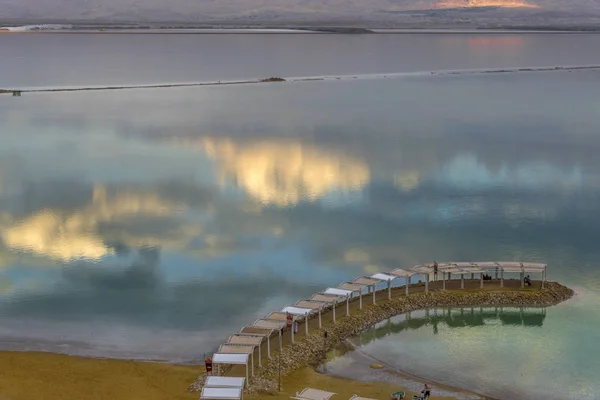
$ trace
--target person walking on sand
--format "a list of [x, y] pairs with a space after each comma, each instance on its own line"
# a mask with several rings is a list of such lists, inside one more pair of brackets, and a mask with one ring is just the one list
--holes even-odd
[[431, 391], [429, 386], [425, 382], [424, 387], [424, 388], [422, 392], [423, 394], [423, 398], [425, 399], [429, 399], [431, 395]]

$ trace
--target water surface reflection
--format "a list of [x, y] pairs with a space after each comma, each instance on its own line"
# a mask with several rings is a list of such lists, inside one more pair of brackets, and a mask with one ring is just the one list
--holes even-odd
[[[244, 324], [317, 291], [363, 274], [444, 259], [516, 259], [549, 262], [549, 277], [578, 288], [579, 298], [547, 312], [566, 329], [546, 329], [551, 317], [544, 320], [545, 343], [558, 352], [550, 357], [560, 368], [576, 371], [585, 383], [598, 366], [597, 329], [600, 274], [597, 268], [600, 205], [599, 124], [597, 114], [598, 73], [592, 71], [476, 77], [434, 77], [394, 80], [138, 91], [48, 94], [0, 98], [0, 345], [4, 348], [30, 348], [112, 356], [196, 360]], [[528, 346], [532, 355], [522, 362], [537, 367], [536, 379], [544, 381], [551, 374], [536, 361], [548, 352], [528, 342], [538, 340], [526, 335], [502, 343], [507, 353]], [[446, 345], [460, 335], [456, 329], [435, 339]], [[483, 362], [474, 355], [464, 368]]]

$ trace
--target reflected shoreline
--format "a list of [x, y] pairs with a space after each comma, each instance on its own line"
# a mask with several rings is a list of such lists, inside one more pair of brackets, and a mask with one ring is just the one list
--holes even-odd
[[[434, 379], [427, 379], [419, 375], [394, 366], [389, 363], [362, 350], [350, 338], [328, 353], [328, 361], [317, 368], [317, 372], [330, 376], [361, 381], [378, 382], [376, 381], [390, 382], [419, 393], [424, 383], [426, 383], [432, 387], [436, 396], [450, 397], [460, 399], [478, 400], [482, 399], [491, 400], [499, 400], [499, 399], [457, 386], [442, 383]], [[330, 371], [328, 364], [335, 363], [337, 358], [351, 359], [351, 367], [346, 370], [341, 370]]]
[[[416, 391], [425, 383], [432, 384], [437, 396], [455, 396], [467, 399], [492, 399], [505, 398], [504, 393], [500, 398], [461, 387], [458, 382], [443, 383], [431, 378], [425, 378], [417, 372], [409, 372], [399, 365], [394, 365], [383, 357], [369, 353], [363, 346], [375, 341], [410, 330], [416, 331], [426, 327], [431, 327], [434, 335], [438, 335], [438, 325], [442, 324], [449, 329], [484, 326], [488, 321], [498, 321], [504, 326], [542, 327], [546, 318], [546, 306], [497, 307], [483, 306], [484, 307], [469, 306], [465, 307], [434, 307], [405, 313], [385, 320], [351, 338], [347, 339], [327, 354], [327, 361], [318, 367], [319, 372], [338, 377], [357, 380], [376, 380], [387, 381], [391, 378], [393, 382]], [[506, 396], [514, 397], [514, 393], [507, 393]], [[415, 318], [412, 314], [419, 314]]]

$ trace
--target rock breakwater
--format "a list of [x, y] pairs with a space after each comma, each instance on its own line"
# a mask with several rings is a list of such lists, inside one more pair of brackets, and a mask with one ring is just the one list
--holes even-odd
[[[258, 369], [256, 375], [250, 378], [248, 392], [270, 392], [277, 389], [279, 370], [283, 376], [297, 369], [310, 365], [316, 365], [324, 359], [327, 352], [345, 340], [384, 320], [406, 312], [435, 307], [501, 306], [530, 307], [546, 307], [558, 304], [574, 296], [573, 290], [556, 282], [546, 282], [545, 288], [534, 291], [513, 290], [483, 291], [472, 290], [466, 291], [451, 291], [435, 290], [428, 293], [417, 293], [398, 297], [376, 303], [340, 320], [335, 324], [326, 327], [327, 335], [325, 339], [324, 330], [316, 330], [300, 340], [285, 346], [281, 353], [264, 362], [262, 368]], [[203, 374], [190, 387], [191, 392], [201, 390], [205, 378]]]

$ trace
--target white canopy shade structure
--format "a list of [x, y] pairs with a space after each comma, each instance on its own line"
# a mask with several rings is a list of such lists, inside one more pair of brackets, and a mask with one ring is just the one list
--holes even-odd
[[413, 270], [418, 274], [422, 274], [424, 278], [425, 284], [425, 292], [429, 292], [429, 282], [430, 274], [434, 272], [435, 270], [434, 266], [432, 265], [420, 265], [413, 268]]
[[353, 395], [350, 399], [351, 400], [375, 400], [377, 399], [362, 397], [357, 395]]
[[379, 279], [375, 279], [368, 277], [359, 277], [352, 281], [352, 283], [359, 284], [367, 286], [368, 290], [369, 291], [367, 292], [372, 291], [373, 299], [373, 304], [377, 303], [376, 302], [376, 286], [380, 281]]
[[[263, 342], [266, 337], [267, 343], [267, 355], [270, 360], [271, 356], [271, 352], [270, 339], [274, 330], [275, 329], [270, 329], [250, 327], [245, 327], [237, 334], [233, 336], [246, 337], [262, 338]], [[259, 358], [261, 351], [259, 347]], [[259, 361], [259, 365], [262, 363]]]
[[[471, 274], [471, 279], [474, 279], [474, 274], [479, 272], [480, 276], [480, 288], [483, 288], [483, 275], [485, 271], [485, 270], [482, 269], [477, 267], [468, 267], [464, 268], [461, 268], [462, 270], [463, 271]], [[462, 278], [465, 275], [461, 275]]]
[[370, 278], [380, 280], [381, 281], [387, 282], [388, 295], [388, 299], [391, 299], [392, 295], [391, 294], [391, 281], [397, 278], [397, 276], [389, 274], [383, 273], [377, 273], [370, 276]]
[[332, 305], [333, 323], [337, 322], [336, 321], [336, 306], [339, 301], [346, 299], [346, 296], [334, 295], [333, 294], [317, 293], [311, 297], [310, 301], [321, 301], [326, 303]]
[[282, 312], [272, 312], [265, 318], [270, 320], [285, 321], [283, 322], [287, 321], [287, 317], [286, 313]]
[[256, 346], [252, 345], [243, 345], [223, 344], [218, 348], [218, 353], [223, 354], [246, 354], [250, 355], [251, 367], [252, 376], [254, 376], [254, 350]]
[[319, 329], [323, 328], [322, 327], [322, 323], [321, 314], [322, 310], [328, 303], [320, 301], [308, 300], [299, 300], [295, 305], [296, 307], [307, 308], [313, 310], [313, 312], [316, 310], [318, 314], [318, 319]]
[[451, 273], [456, 275], [460, 275], [461, 279], [461, 289], [464, 289], [464, 276], [467, 275], [471, 274], [471, 271], [464, 270], [460, 268], [450, 268], [446, 270], [448, 271], [446, 272]]
[[411, 283], [410, 280], [411, 280], [411, 276], [415, 274], [416, 272], [398, 268], [390, 272], [390, 275], [395, 275], [393, 276], [405, 278], [406, 283], [405, 286], [405, 295], [408, 296], [409, 292], [409, 287]]
[[243, 399], [243, 392], [242, 388], [233, 388], [211, 387], [204, 387], [201, 392], [200, 396], [200, 400], [238, 400]]
[[212, 376], [208, 376], [205, 382], [204, 387], [223, 388], [243, 388], [245, 383], [245, 378], [239, 377], [230, 377]]
[[335, 394], [335, 393], [322, 390], [307, 388], [300, 392], [297, 392], [295, 397], [291, 397], [291, 399], [302, 400], [327, 400]]
[[258, 363], [259, 367], [262, 367], [262, 362], [261, 347], [264, 337], [262, 336], [235, 335], [233, 335], [228, 338], [227, 344], [236, 345], [246, 345], [258, 347]]
[[[308, 316], [313, 310], [309, 308], [303, 308], [291, 306], [286, 306], [282, 311], [283, 313], [292, 315], [294, 318], [294, 322], [296, 319], [295, 317], [301, 316], [304, 317], [305, 323], [305, 332], [308, 336]], [[294, 343], [294, 329], [291, 329], [291, 339]]]
[[250, 331], [254, 329], [271, 330], [268, 336], [268, 354], [270, 358], [270, 337], [273, 331], [277, 330], [279, 338], [279, 350], [282, 351], [282, 329], [287, 323], [283, 321], [264, 319], [258, 319], [249, 327], [242, 329], [243, 332]]
[[348, 316], [350, 315], [349, 302], [351, 296], [352, 296], [353, 292], [352, 290], [348, 290], [337, 288], [327, 288], [324, 293], [325, 294], [330, 295], [334, 295], [342, 297], [345, 297], [346, 303], [346, 315]]
[[246, 385], [248, 381], [248, 366], [249, 354], [235, 353], [219, 353], [221, 352], [213, 354], [212, 361], [215, 365], [219, 364], [236, 365], [245, 365], [246, 369]]
[[363, 289], [368, 285], [364, 285], [350, 282], [346, 282], [339, 285], [338, 286], [339, 289], [348, 290], [353, 292], [354, 293], [358, 293], [359, 299], [359, 309], [363, 310], [362, 309], [362, 295]]
[[[494, 272], [497, 279], [500, 272], [500, 286], [504, 287], [504, 273], [520, 273], [521, 287], [524, 287], [524, 275], [526, 272], [535, 273], [540, 273], [542, 277], [541, 284], [543, 289], [546, 279], [547, 264], [532, 262], [504, 261], [484, 261], [482, 262], [453, 262], [437, 263], [438, 269], [445, 273], [452, 274], [458, 274], [463, 275], [462, 271], [467, 274], [471, 273]], [[433, 269], [434, 264], [424, 264], [413, 267], [413, 270], [421, 273], [430, 273]]]
[[281, 329], [285, 326], [286, 322], [284, 321], [265, 319], [258, 319], [253, 323], [252, 327], [255, 327], [261, 329]]

